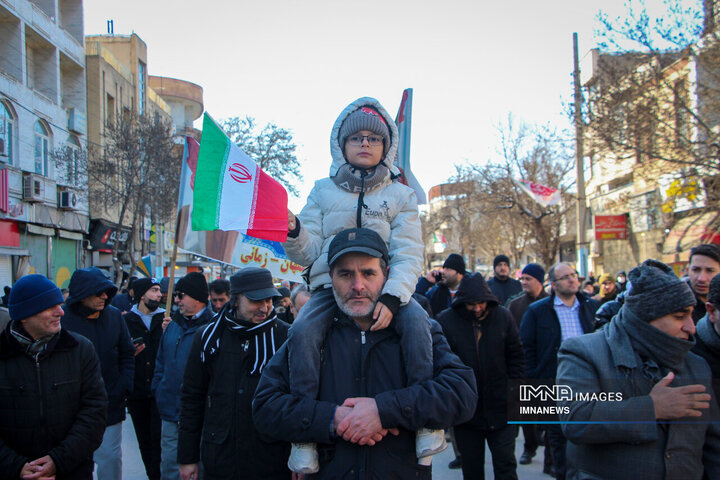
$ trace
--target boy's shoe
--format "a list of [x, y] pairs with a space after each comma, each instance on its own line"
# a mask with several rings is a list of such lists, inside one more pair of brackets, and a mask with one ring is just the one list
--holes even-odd
[[451, 469], [458, 469], [462, 468], [462, 460], [460, 456], [458, 456], [448, 464], [448, 468]]
[[319, 469], [318, 456], [317, 448], [315, 443], [293, 443], [291, 447], [291, 453], [288, 462], [288, 468], [293, 472], [305, 474], [317, 473]]
[[434, 455], [443, 451], [448, 447], [445, 438], [444, 430], [440, 429], [435, 430], [423, 428], [418, 430], [416, 436], [416, 454], [418, 458], [421, 458]]

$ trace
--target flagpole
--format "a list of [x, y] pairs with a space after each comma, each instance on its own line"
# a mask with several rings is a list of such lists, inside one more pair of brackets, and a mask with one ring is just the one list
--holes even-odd
[[168, 297], [166, 301], [166, 305], [165, 318], [170, 318], [170, 314], [172, 305], [173, 298], [174, 282], [176, 261], [178, 248], [177, 245], [177, 240], [174, 243], [169, 276]]

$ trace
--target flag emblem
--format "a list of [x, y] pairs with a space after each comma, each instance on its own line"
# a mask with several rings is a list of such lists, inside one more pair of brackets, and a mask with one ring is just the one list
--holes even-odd
[[230, 175], [232, 179], [239, 183], [246, 183], [252, 179], [252, 176], [248, 170], [245, 166], [239, 163], [233, 163], [229, 169]]

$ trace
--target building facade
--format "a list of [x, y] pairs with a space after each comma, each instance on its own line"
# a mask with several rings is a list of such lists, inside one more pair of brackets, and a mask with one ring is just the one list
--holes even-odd
[[66, 287], [73, 270], [86, 264], [83, 241], [89, 227], [86, 175], [82, 168], [81, 156], [88, 143], [82, 0], [14, 0], [0, 4], [0, 286], [9, 285], [26, 273], [44, 274], [60, 287]]

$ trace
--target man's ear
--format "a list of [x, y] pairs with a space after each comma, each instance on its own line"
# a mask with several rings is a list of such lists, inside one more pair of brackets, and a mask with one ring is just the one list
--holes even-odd
[[718, 314], [718, 310], [715, 306], [715, 305], [709, 302], [706, 302], [705, 306], [708, 314], [708, 317], [711, 322], [712, 323], [716, 323], [717, 316]]

